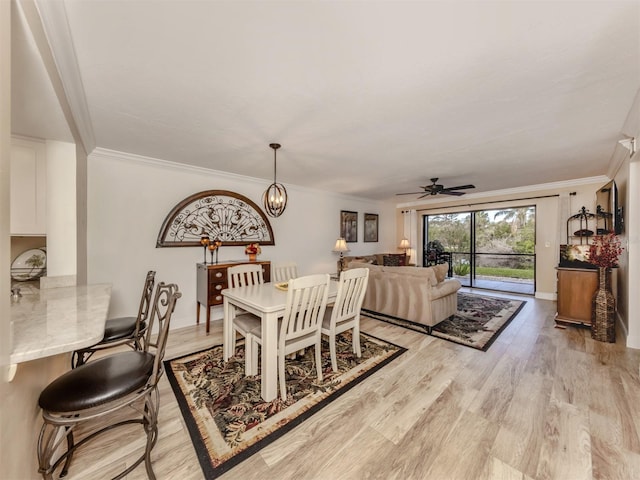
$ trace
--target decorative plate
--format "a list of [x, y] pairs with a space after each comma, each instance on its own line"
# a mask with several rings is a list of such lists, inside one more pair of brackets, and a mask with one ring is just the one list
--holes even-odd
[[274, 285], [277, 289], [281, 290], [286, 291], [288, 290], [288, 282], [279, 282], [281, 283], [277, 283]]
[[46, 269], [46, 265], [47, 255], [45, 251], [41, 249], [29, 249], [18, 256], [13, 262], [11, 266], [11, 276], [13, 280], [20, 281], [26, 281], [36, 279], [43, 275]]

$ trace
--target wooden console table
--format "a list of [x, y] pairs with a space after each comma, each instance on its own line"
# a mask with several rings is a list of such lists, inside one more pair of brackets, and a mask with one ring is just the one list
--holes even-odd
[[590, 327], [592, 323], [592, 298], [598, 287], [599, 282], [597, 269], [586, 269], [557, 267], [557, 313], [555, 318], [556, 322], [578, 324], [585, 325]]
[[270, 261], [261, 261], [253, 262], [240, 260], [238, 261], [228, 261], [224, 263], [212, 264], [197, 263], [197, 290], [196, 294], [197, 304], [197, 324], [199, 324], [200, 318], [200, 306], [203, 305], [207, 307], [206, 322], [206, 333], [208, 334], [210, 330], [210, 316], [211, 306], [223, 305], [223, 299], [222, 290], [228, 288], [227, 275], [227, 269], [232, 266], [251, 263], [256, 263], [262, 265], [264, 281], [270, 283]]

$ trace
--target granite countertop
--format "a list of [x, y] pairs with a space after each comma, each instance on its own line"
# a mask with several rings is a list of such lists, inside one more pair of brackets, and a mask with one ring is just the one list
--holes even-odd
[[103, 338], [105, 322], [107, 318], [111, 294], [111, 285], [104, 284], [43, 289], [36, 293], [24, 295], [17, 301], [12, 303], [10, 308], [11, 320], [12, 348], [9, 362], [15, 364], [71, 351], [95, 344]]

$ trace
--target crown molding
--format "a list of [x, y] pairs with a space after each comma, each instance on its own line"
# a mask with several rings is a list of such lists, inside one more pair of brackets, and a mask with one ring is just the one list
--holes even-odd
[[448, 198], [444, 201], [442, 198], [417, 201], [397, 204], [395, 208], [404, 208], [417, 206], [430, 205], [459, 201], [465, 204], [469, 200], [483, 199], [491, 197], [525, 195], [529, 195], [535, 192], [564, 190], [589, 184], [606, 183], [612, 179], [604, 175], [570, 180], [546, 183], [513, 188], [468, 194], [464, 196], [464, 199], [460, 198]]
[[[248, 176], [217, 170], [149, 157], [141, 155], [108, 149], [100, 147], [96, 147], [89, 155], [89, 158], [117, 160], [160, 168], [178, 171], [225, 178], [233, 181], [261, 185], [266, 188], [273, 180]], [[389, 202], [387, 202], [317, 189], [291, 184], [286, 184], [287, 190], [290, 191], [311, 192], [319, 194], [329, 195], [351, 201], [356, 200], [381, 205], [389, 205]]]
[[159, 159], [152, 157], [114, 150], [104, 148], [100, 147], [96, 147], [89, 155], [90, 158], [113, 159], [172, 170], [194, 173], [200, 175], [206, 175], [222, 177], [237, 181], [257, 183], [265, 183], [266, 188], [268, 180], [261, 179], [208, 168]]

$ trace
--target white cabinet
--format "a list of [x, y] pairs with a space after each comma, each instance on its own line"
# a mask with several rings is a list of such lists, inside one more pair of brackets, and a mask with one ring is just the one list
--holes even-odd
[[44, 142], [12, 138], [11, 151], [10, 178], [10, 225], [11, 235], [46, 235], [46, 150]]

